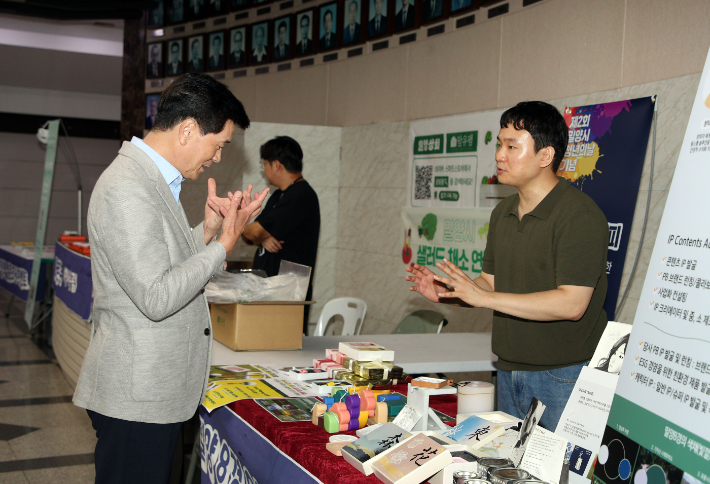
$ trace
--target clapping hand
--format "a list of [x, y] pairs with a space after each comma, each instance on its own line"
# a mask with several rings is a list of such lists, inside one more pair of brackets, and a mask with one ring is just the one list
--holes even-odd
[[269, 190], [267, 187], [260, 193], [255, 191], [253, 201], [252, 199], [252, 185], [249, 185], [247, 189], [244, 193], [238, 191], [233, 194], [230, 191], [229, 196], [230, 202], [229, 207], [225, 212], [224, 207], [215, 207], [224, 218], [222, 225], [222, 233], [219, 238], [218, 241], [224, 245], [228, 254], [232, 251], [244, 228], [251, 218], [258, 214]]

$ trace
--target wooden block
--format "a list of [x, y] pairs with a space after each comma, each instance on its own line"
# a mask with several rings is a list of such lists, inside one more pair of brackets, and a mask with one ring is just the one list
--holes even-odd
[[337, 415], [330, 412], [326, 412], [323, 416], [324, 429], [330, 433], [336, 433], [340, 431], [340, 424]]
[[[361, 412], [358, 419], [359, 421], [359, 427], [357, 428], [362, 428], [366, 426], [367, 424], [369, 415], [368, 412]], [[373, 412], [374, 414], [374, 409]]]
[[392, 392], [389, 390], [371, 390], [376, 399], [378, 395], [390, 394]]
[[334, 413], [338, 417], [338, 421], [342, 424], [345, 423], [346, 427], [350, 419], [350, 414], [347, 409], [345, 402], [335, 402], [329, 411], [330, 413]]
[[374, 410], [376, 401], [374, 396], [371, 390], [366, 390], [360, 393], [360, 412], [368, 414], [370, 416], [374, 416]]
[[349, 444], [351, 442], [330, 442], [326, 444], [326, 449], [330, 452], [337, 456], [342, 456], [342, 449], [344, 446]]
[[384, 402], [377, 402], [376, 404], [374, 417], [375, 423], [387, 423], [388, 413], [388, 405]]
[[357, 395], [348, 395], [345, 400], [346, 406], [350, 414], [350, 420], [358, 419], [360, 412], [360, 397]]
[[320, 403], [322, 404], [318, 404], [314, 405], [312, 413], [312, 420], [313, 424], [318, 425], [318, 417], [327, 412], [327, 405]]
[[420, 377], [412, 380], [411, 383], [414, 386], [418, 386], [428, 388], [433, 388], [438, 389], [452, 384], [454, 381], [450, 380], [439, 379], [424, 377]]

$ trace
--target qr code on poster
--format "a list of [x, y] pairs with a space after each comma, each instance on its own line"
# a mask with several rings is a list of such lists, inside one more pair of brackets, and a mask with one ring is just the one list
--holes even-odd
[[427, 166], [421, 166], [415, 167], [415, 191], [414, 200], [427, 200], [431, 199], [431, 188], [432, 182], [433, 168], [432, 164]]

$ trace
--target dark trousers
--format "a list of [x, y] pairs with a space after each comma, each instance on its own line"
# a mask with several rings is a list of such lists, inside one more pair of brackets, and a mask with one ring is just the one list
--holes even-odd
[[176, 444], [180, 435], [182, 422], [170, 424], [158, 424], [128, 421], [105, 416], [87, 409], [98, 439], [95, 450], [96, 484], [137, 484], [141, 483], [168, 484]]

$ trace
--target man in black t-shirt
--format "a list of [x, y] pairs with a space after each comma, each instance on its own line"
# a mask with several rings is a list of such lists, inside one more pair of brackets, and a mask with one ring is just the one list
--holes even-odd
[[[277, 275], [281, 260], [307, 265], [313, 269], [316, 259], [320, 225], [319, 201], [316, 193], [301, 175], [303, 154], [300, 144], [288, 136], [278, 136], [261, 146], [260, 153], [266, 177], [269, 183], [278, 187], [268, 200], [260, 215], [244, 229], [242, 236], [247, 244], [259, 246], [254, 258], [253, 269], [263, 269], [269, 277]], [[307, 334], [309, 306], [305, 305], [303, 331]], [[311, 300], [313, 275], [312, 271], [306, 300]]]

